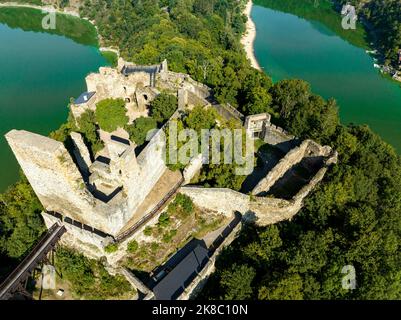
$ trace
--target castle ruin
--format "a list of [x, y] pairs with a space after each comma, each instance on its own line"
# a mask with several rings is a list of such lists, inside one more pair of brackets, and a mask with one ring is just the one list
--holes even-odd
[[[118, 68], [104, 67], [86, 77], [87, 91], [71, 103], [71, 113], [75, 120], [88, 110], [95, 111], [97, 103], [107, 98], [119, 98], [125, 101], [126, 114], [131, 122], [140, 117], [149, 115], [150, 102], [162, 92], [167, 92], [178, 97], [178, 109], [172, 118], [177, 117], [179, 112], [198, 106], [215, 108], [220, 115], [228, 119], [233, 118], [242, 122], [247, 134], [254, 139], [259, 138], [282, 153], [275, 161], [267, 161], [269, 169], [251, 182], [249, 191], [238, 192], [230, 189], [210, 188], [190, 185], [191, 180], [202, 168], [202, 155], [195, 156], [182, 173], [168, 170], [163, 157], [166, 142], [161, 129], [154, 133], [147, 145], [140, 151], [122, 127], [111, 133], [99, 130], [99, 135], [105, 147], [93, 157], [80, 133], [71, 132], [72, 149], [67, 149], [63, 143], [37, 134], [21, 130], [13, 130], [6, 134], [6, 138], [29, 182], [45, 209], [42, 215], [48, 228], [57, 221], [65, 225], [68, 232], [62, 237], [65, 244], [76, 248], [90, 257], [100, 258], [106, 255], [104, 249], [109, 243], [120, 242], [126, 247], [127, 241], [134, 239], [147, 224], [156, 219], [168, 202], [172, 200], [177, 192], [188, 195], [198, 207], [229, 217], [234, 214], [241, 214], [244, 221], [251, 221], [263, 226], [290, 219], [301, 209], [304, 199], [323, 178], [329, 166], [337, 162], [337, 153], [329, 147], [320, 145], [311, 140], [301, 141], [271, 123], [270, 114], [253, 115], [246, 118], [233, 107], [214, 102], [209, 88], [186, 75], [169, 71], [167, 61], [155, 66], [137, 66], [119, 59]], [[116, 264], [124, 255], [123, 249], [107, 257], [109, 264]], [[190, 286], [195, 290], [198, 284], [194, 283]], [[212, 264], [207, 270], [214, 269]], [[196, 281], [202, 282], [201, 276]]]

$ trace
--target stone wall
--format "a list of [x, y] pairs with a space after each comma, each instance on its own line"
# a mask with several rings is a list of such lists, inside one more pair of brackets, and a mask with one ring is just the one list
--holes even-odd
[[203, 156], [204, 155], [200, 154], [199, 155], [193, 158], [184, 170], [183, 175], [185, 183], [185, 184], [189, 184], [191, 180], [195, 177], [195, 175], [199, 173], [203, 165]]
[[266, 177], [259, 182], [252, 192], [253, 195], [257, 195], [263, 192], [266, 192], [289, 170], [295, 165], [302, 161], [306, 157], [311, 157], [315, 156], [329, 158], [325, 160], [325, 165], [329, 165], [337, 162], [337, 154], [328, 146], [321, 146], [315, 142], [311, 140], [305, 140], [298, 146], [294, 148], [285, 155], [274, 168], [270, 171]]
[[164, 159], [164, 152], [166, 143], [165, 139], [165, 135], [162, 129], [158, 131], [138, 157], [137, 160], [139, 167], [139, 175], [133, 179], [127, 189], [129, 208], [130, 211], [135, 210], [143, 201], [161, 177], [167, 169]]
[[272, 124], [269, 122], [264, 124], [262, 135], [262, 140], [271, 145], [273, 145], [285, 152], [287, 152], [296, 145], [293, 144], [297, 141], [296, 140], [295, 136], [289, 134], [283, 129]]
[[109, 202], [105, 203], [95, 198], [88, 190], [82, 176], [70, 155], [62, 143], [46, 137], [25, 131], [12, 130], [5, 136], [28, 180], [45, 209], [50, 212], [56, 212], [111, 235], [116, 235], [129, 219], [132, 213], [128, 212], [126, 200], [121, 192]]
[[[299, 211], [302, 208], [304, 200], [323, 179], [330, 165], [337, 162], [337, 152], [326, 146], [323, 147], [311, 140], [307, 140], [299, 146], [295, 148], [274, 168], [269, 173], [265, 179], [261, 180], [260, 184], [255, 188], [258, 193], [254, 193], [250, 196], [230, 189], [216, 188], [206, 188], [190, 186], [182, 187], [180, 192], [192, 198], [192, 199], [197, 206], [211, 210], [226, 215], [236, 212], [242, 213], [245, 221], [254, 222], [259, 225], [264, 226], [293, 218]], [[301, 188], [295, 196], [290, 200], [268, 197], [256, 196], [259, 192], [256, 188], [260, 188], [261, 191], [266, 191], [293, 166], [301, 161], [306, 156], [321, 156], [326, 158], [323, 166], [310, 181], [308, 184]]]
[[247, 212], [249, 209], [250, 196], [235, 191], [230, 189], [218, 188], [210, 188], [194, 187], [188, 186], [186, 187], [182, 187], [179, 192], [184, 194], [190, 197], [197, 206], [205, 208], [223, 214], [227, 216], [231, 216], [233, 212], [237, 211], [243, 213]]
[[[62, 237], [60, 241], [61, 244], [71, 248], [75, 249], [89, 257], [95, 259], [99, 259], [105, 255], [104, 251], [101, 248], [108, 244], [108, 239], [100, 236], [92, 232], [82, 229], [78, 227], [65, 222], [61, 222], [65, 227], [67, 231]], [[41, 213], [47, 228], [49, 228], [55, 223], [57, 222], [61, 223], [59, 219], [45, 212]]]
[[74, 148], [73, 152], [78, 165], [82, 172], [86, 174], [89, 174], [89, 168], [92, 164], [92, 162], [90, 154], [88, 149], [84, 142], [81, 134], [72, 131], [71, 135], [70, 135], [74, 145]]
[[286, 154], [284, 158], [282, 158], [279, 162], [268, 174], [264, 179], [262, 179], [252, 191], [252, 195], [257, 195], [263, 192], [267, 192], [289, 169], [302, 160], [305, 155], [306, 150], [309, 144], [308, 140], [305, 140], [300, 146], [296, 147]]

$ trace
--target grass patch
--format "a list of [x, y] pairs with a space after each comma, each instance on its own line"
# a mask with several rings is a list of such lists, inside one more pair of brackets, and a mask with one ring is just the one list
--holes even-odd
[[117, 67], [118, 63], [118, 56], [115, 52], [111, 51], [101, 51], [101, 54], [105, 59], [110, 66], [114, 68]]
[[118, 299], [119, 298], [123, 299], [133, 295], [134, 291], [130, 285], [123, 276], [119, 275], [115, 276], [110, 275], [100, 262], [95, 260], [89, 259], [74, 250], [62, 247], [56, 251], [56, 268], [61, 274], [63, 279], [67, 281], [70, 285], [73, 295], [82, 299], [93, 300]]

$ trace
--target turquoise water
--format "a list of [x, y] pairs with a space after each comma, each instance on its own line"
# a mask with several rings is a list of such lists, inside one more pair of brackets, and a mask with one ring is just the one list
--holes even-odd
[[18, 179], [19, 166], [4, 138], [5, 133], [12, 129], [23, 129], [46, 135], [57, 128], [67, 119], [68, 111], [67, 106], [71, 97], [76, 97], [86, 89], [85, 78], [88, 73], [95, 71], [106, 62], [96, 47], [80, 44], [64, 36], [22, 30], [17, 28], [13, 29], [0, 23], [0, 166], [0, 192]]
[[[372, 57], [367, 54], [364, 49], [351, 44], [332, 31], [325, 25], [317, 21], [304, 19], [293, 14], [254, 5], [252, 12], [252, 18], [256, 24], [257, 34], [255, 45], [255, 55], [260, 64], [264, 69], [275, 81], [283, 79], [296, 78], [303, 79], [311, 83], [312, 90], [326, 98], [335, 97], [340, 107], [340, 115], [343, 123], [367, 124], [386, 141], [393, 145], [401, 153], [401, 88], [399, 84], [382, 76], [378, 70], [373, 67], [374, 62]], [[291, 10], [287, 5], [286, 10]], [[279, 6], [278, 1], [274, 4]], [[333, 15], [338, 14], [333, 11]]]

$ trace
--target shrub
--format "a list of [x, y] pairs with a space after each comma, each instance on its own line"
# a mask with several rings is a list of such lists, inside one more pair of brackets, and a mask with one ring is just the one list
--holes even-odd
[[104, 251], [107, 253], [113, 253], [117, 251], [118, 249], [118, 244], [114, 243], [112, 243], [108, 244], [106, 247], [105, 245]]
[[97, 103], [95, 115], [96, 115], [96, 119], [101, 129], [108, 132], [113, 132], [119, 127], [124, 127], [129, 120], [128, 116], [126, 114], [125, 102], [121, 99], [106, 99]]
[[178, 193], [180, 194], [177, 194], [175, 201], [182, 209], [186, 214], [189, 214], [193, 212], [194, 210], [194, 205], [192, 199], [186, 195], [182, 194]]
[[177, 213], [184, 213], [186, 217], [187, 216], [192, 213], [193, 213], [194, 209], [194, 205], [192, 199], [189, 197], [185, 195], [181, 194], [177, 194], [177, 195], [174, 201], [169, 204], [167, 211], [170, 215]]
[[127, 246], [127, 252], [132, 253], [133, 253], [137, 251], [139, 247], [138, 242], [134, 240], [133, 240], [129, 242]]
[[165, 234], [164, 235], [162, 239], [163, 242], [166, 243], [170, 243], [175, 235], [177, 234], [177, 230], [172, 230], [170, 231]]
[[176, 97], [172, 95], [164, 93], [162, 93], [156, 97], [151, 103], [151, 113], [153, 118], [159, 123], [169, 119], [174, 113], [178, 106], [178, 102]]
[[133, 124], [125, 126], [125, 130], [129, 133], [130, 139], [130, 140], [134, 142], [139, 146], [143, 145], [145, 143], [147, 136], [149, 132], [150, 131], [156, 128], [157, 128], [157, 123], [155, 119], [147, 117], [141, 117], [137, 119], [136, 119]]
[[95, 156], [97, 152], [104, 148], [103, 143], [98, 134], [97, 130], [96, 119], [96, 115], [92, 110], [88, 110], [82, 114], [77, 120], [77, 131], [83, 135], [83, 138], [86, 144], [89, 146], [93, 156]]
[[149, 236], [152, 234], [153, 230], [150, 226], [147, 226], [144, 230], [144, 235]]
[[132, 291], [130, 285], [123, 276], [119, 275], [115, 276], [110, 275], [100, 262], [95, 260], [89, 259], [74, 250], [63, 247], [59, 247], [56, 252], [55, 266], [61, 273], [64, 279], [68, 281], [73, 293], [80, 298], [89, 299], [108, 299], [113, 298], [115, 299], [121, 295]]
[[154, 252], [159, 248], [159, 244], [155, 242], [152, 242], [151, 245], [151, 251]]
[[164, 212], [160, 215], [160, 216], [158, 220], [158, 225], [161, 227], [167, 227], [170, 223], [170, 219], [168, 213]]

